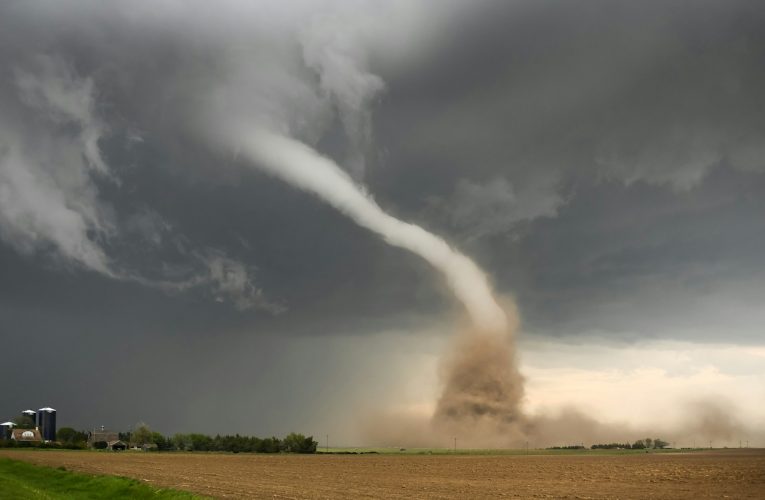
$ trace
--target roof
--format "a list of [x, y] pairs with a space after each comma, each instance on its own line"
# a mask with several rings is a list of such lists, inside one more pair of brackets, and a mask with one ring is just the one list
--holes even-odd
[[54, 412], [56, 412], [56, 410], [52, 408], [48, 407], [43, 407], [45, 408], [41, 408], [37, 411], [44, 411], [49, 413]]
[[42, 437], [38, 429], [12, 429], [11, 439], [19, 441], [24, 441], [33, 442], [42, 441]]
[[33, 410], [26, 410], [22, 411], [22, 414], [35, 414], [37, 413]]
[[14, 426], [17, 425], [13, 422], [9, 421], [0, 424], [2, 426]]
[[105, 431], [95, 430], [90, 433], [88, 440], [90, 442], [96, 442], [103, 441], [107, 442], [119, 440], [119, 433], [111, 431]]

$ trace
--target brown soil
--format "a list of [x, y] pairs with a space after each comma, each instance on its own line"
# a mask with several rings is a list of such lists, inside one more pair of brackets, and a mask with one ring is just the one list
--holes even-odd
[[2, 450], [0, 455], [51, 466], [64, 466], [69, 470], [134, 477], [154, 485], [188, 490], [220, 498], [394, 498], [630, 498], [765, 498], [765, 450], [749, 450], [745, 449], [673, 454], [536, 456], [532, 455], [511, 456], [365, 455], [255, 455], [122, 452], [118, 453]]

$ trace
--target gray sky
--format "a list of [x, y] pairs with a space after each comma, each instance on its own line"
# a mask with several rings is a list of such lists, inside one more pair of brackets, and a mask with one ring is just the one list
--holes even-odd
[[0, 374], [8, 382], [0, 400], [0, 417], [48, 405], [58, 409], [60, 424], [124, 428], [142, 419], [164, 433], [185, 431], [281, 434], [294, 430], [351, 441], [361, 438], [347, 430], [360, 410], [374, 404], [426, 406], [437, 390], [437, 359], [462, 312], [437, 273], [419, 258], [391, 246], [315, 198], [248, 166], [246, 159], [208, 139], [242, 123], [254, 123], [286, 132], [336, 160], [390, 213], [440, 234], [484, 268], [499, 293], [516, 298], [522, 320], [520, 359], [529, 379], [529, 409], [583, 402], [549, 395], [589, 369], [579, 387], [591, 387], [599, 374], [622, 370], [613, 387], [654, 387], [673, 380], [663, 398], [705, 385], [712, 395], [740, 388], [747, 419], [765, 416], [765, 141], [765, 10], [760, 2], [523, 2], [289, 2], [188, 2], [75, 2], [7, 1], [0, 10], [0, 231], [0, 337], [6, 347]]

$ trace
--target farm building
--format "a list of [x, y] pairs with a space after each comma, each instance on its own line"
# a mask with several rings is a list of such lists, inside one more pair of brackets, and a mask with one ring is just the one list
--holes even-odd
[[[89, 448], [99, 448], [113, 450], [122, 450], [127, 449], [128, 444], [121, 440], [117, 432], [106, 430], [102, 427], [101, 429], [95, 429], [88, 433], [88, 439], [87, 443]], [[100, 445], [96, 443], [101, 443]]]
[[108, 440], [106, 449], [115, 451], [126, 450], [128, 447], [127, 443], [121, 440], [116, 440], [114, 441], [109, 441]]
[[10, 439], [12, 429], [15, 425], [15, 423], [8, 421], [0, 424], [0, 439], [5, 440]]
[[39, 408], [36, 414], [36, 419], [37, 427], [40, 431], [45, 441], [56, 441], [56, 410], [49, 407]]
[[20, 442], [31, 442], [38, 443], [43, 441], [42, 437], [38, 429], [13, 429], [11, 432], [11, 439]]
[[17, 434], [13, 428], [17, 426], [19, 431], [28, 430], [34, 434], [39, 439], [30, 440], [24, 439], [27, 441], [51, 442], [56, 440], [56, 410], [48, 406], [37, 411], [31, 410], [25, 410], [21, 412], [21, 418], [14, 421], [10, 421], [0, 424], [0, 439], [17, 439]]

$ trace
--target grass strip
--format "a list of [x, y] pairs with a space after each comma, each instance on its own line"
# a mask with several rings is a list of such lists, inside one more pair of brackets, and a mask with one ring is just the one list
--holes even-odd
[[205, 498], [186, 492], [162, 488], [158, 489], [134, 479], [115, 476], [92, 475], [68, 471], [64, 469], [33, 465], [25, 462], [0, 457], [0, 499], [107, 499], [120, 498], [143, 499], [194, 499]]

